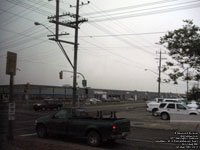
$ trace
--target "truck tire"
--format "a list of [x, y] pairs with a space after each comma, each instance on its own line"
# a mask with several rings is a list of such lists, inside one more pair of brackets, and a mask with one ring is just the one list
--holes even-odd
[[45, 126], [43, 125], [38, 125], [37, 129], [36, 130], [38, 137], [43, 138], [47, 137], [47, 131]]
[[167, 113], [162, 113], [161, 115], [161, 119], [164, 120], [169, 120], [169, 114]]
[[91, 146], [99, 146], [101, 142], [101, 138], [99, 134], [100, 133], [98, 133], [95, 131], [90, 131], [87, 135], [87, 143]]
[[156, 108], [152, 110], [152, 116], [157, 116], [156, 112], [159, 110]]

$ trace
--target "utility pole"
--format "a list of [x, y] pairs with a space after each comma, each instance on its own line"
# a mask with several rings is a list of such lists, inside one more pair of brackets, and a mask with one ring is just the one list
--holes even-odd
[[189, 76], [188, 67], [187, 70], [187, 78], [186, 76], [187, 80], [187, 93], [186, 96], [187, 94], [187, 98], [188, 100], [188, 96], [189, 84]]
[[76, 92], [77, 94], [77, 89], [76, 85], [77, 81], [77, 62], [78, 46], [78, 26], [79, 22], [78, 24], [79, 12], [79, 0], [77, 0], [76, 9], [76, 23], [75, 27], [76, 25], [75, 30], [75, 38], [74, 53], [74, 66], [73, 81], [73, 105], [75, 108], [76, 104], [77, 98], [76, 94], [77, 96]]
[[[56, 25], [56, 31], [55, 38], [50, 38], [50, 40], [53, 40], [60, 43], [61, 42], [74, 45], [74, 63], [72, 67], [73, 69], [73, 104], [74, 108], [76, 106], [77, 96], [77, 84], [76, 86], [77, 80], [77, 65], [78, 47], [78, 34], [79, 24], [82, 23], [89, 21], [85, 18], [81, 18], [79, 15], [79, 7], [85, 5], [89, 4], [91, 2], [83, 3], [82, 1], [81, 6], [79, 0], [76, 1], [76, 6], [69, 5], [71, 6], [69, 7], [75, 7], [76, 9], [76, 14], [69, 13], [64, 13], [61, 15], [59, 15], [59, 0], [56, 0], [56, 14], [57, 15], [48, 17], [50, 23], [55, 23]], [[59, 34], [59, 25], [60, 25], [72, 28], [73, 29], [75, 29], [75, 33], [74, 42], [62, 40], [60, 39], [59, 38], [60, 35], [65, 35], [63, 34]], [[59, 19], [59, 17], [70, 17], [75, 19], [75, 21], [64, 21], [60, 22]], [[64, 34], [67, 35], [69, 34]]]
[[56, 26], [56, 32], [55, 30], [56, 34], [54, 35], [56, 35], [55, 39], [58, 40], [59, 28], [59, 23], [58, 25], [59, 19], [59, 0], [56, 0], [56, 23], [57, 21]]
[[159, 72], [158, 77], [158, 97], [160, 97], [161, 85], [161, 66], [162, 60], [163, 60], [167, 58], [162, 58], [162, 54], [166, 54], [164, 53], [162, 53], [160, 49], [159, 56], [160, 57], [155, 59], [159, 59], [159, 64], [158, 68]]

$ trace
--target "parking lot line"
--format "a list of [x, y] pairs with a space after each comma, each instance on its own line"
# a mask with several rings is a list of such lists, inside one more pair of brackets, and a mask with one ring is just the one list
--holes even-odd
[[18, 135], [24, 137], [37, 135], [37, 133], [32, 133], [28, 134]]

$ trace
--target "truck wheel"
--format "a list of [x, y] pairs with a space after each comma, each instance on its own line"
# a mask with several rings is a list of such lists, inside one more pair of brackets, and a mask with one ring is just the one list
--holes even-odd
[[87, 136], [87, 143], [91, 146], [99, 146], [101, 142], [101, 138], [99, 134], [95, 131], [90, 131]]
[[37, 130], [36, 129], [38, 137], [43, 138], [47, 137], [47, 131], [45, 126], [43, 125], [38, 125]]
[[161, 119], [164, 120], [168, 120], [169, 118], [169, 114], [167, 113], [162, 113], [161, 115]]
[[152, 112], [152, 116], [157, 116], [157, 113], [155, 113], [159, 110], [157, 109], [153, 109]]

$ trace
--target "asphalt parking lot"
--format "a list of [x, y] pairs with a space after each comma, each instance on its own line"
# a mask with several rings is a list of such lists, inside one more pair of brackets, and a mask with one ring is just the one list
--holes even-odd
[[169, 121], [171, 120], [161, 120], [161, 118], [159, 116], [155, 117], [149, 112], [146, 111], [145, 105], [144, 105], [140, 107], [128, 107], [128, 110], [126, 111], [119, 112], [117, 113], [117, 117], [122, 118], [127, 118], [131, 120], [131, 126], [135, 127], [139, 127], [157, 129], [173, 130], [180, 131], [190, 131], [199, 132], [200, 134], [200, 125], [197, 123], [184, 123], [186, 122], [178, 123], [173, 123]]
[[108, 149], [119, 150], [123, 149], [130, 150], [134, 149], [135, 150], [150, 150], [148, 149], [157, 150], [166, 150], [171, 149], [171, 150], [175, 149], [176, 145], [172, 143], [158, 143], [159, 140], [167, 140], [174, 135], [175, 132], [180, 131], [192, 131], [200, 133], [199, 126], [195, 124], [179, 123], [172, 123], [168, 120], [162, 120], [158, 117], [154, 117], [150, 113], [146, 111], [145, 103], [134, 103], [130, 104], [115, 105], [97, 106], [92, 106], [88, 107], [88, 111], [94, 112], [98, 110], [112, 110], [117, 111], [117, 118], [127, 118], [131, 120], [131, 132], [126, 140], [118, 140], [115, 146], [108, 144], [104, 144], [103, 146], [96, 148], [92, 148], [88, 146], [84, 141], [64, 139], [57, 139], [53, 138], [47, 139], [42, 139], [38, 138], [35, 132], [34, 120], [41, 116], [43, 116], [57, 112], [54, 110], [40, 111], [36, 112], [32, 110], [22, 110], [18, 109], [16, 114], [16, 118], [14, 128], [15, 141], [14, 145], [19, 149], [26, 150], [35, 150], [34, 147], [29, 147], [30, 143], [37, 145], [37, 150], [43, 150], [64, 149], [68, 148], [73, 149], [96, 149], [101, 150]]

